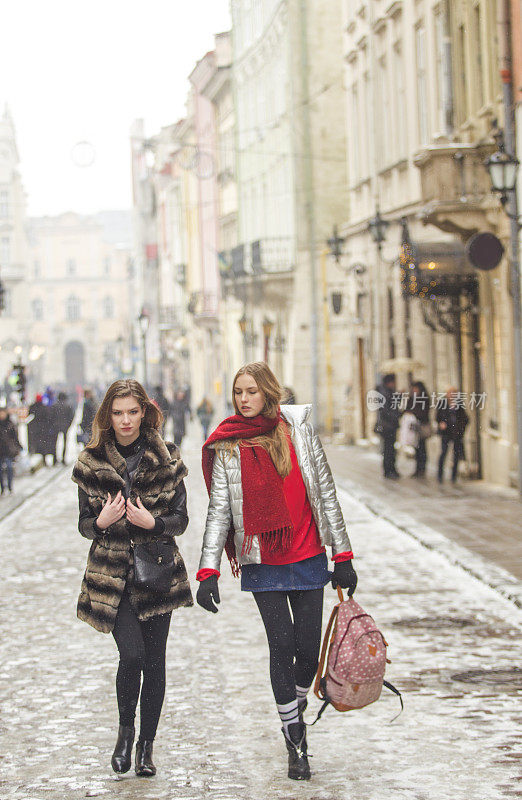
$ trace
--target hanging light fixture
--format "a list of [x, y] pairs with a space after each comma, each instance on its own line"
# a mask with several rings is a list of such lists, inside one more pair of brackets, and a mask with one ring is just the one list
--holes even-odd
[[507, 202], [508, 197], [508, 193], [515, 189], [519, 164], [518, 158], [506, 152], [503, 135], [498, 137], [498, 150], [489, 157], [484, 163], [490, 178], [493, 191], [500, 193], [500, 198], [503, 205]]

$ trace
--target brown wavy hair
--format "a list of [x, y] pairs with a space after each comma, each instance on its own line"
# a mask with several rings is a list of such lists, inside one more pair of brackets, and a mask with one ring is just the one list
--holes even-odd
[[[234, 390], [237, 379], [242, 375], [247, 374], [253, 378], [265, 398], [265, 404], [260, 414], [271, 419], [276, 417], [285, 392], [273, 372], [265, 362], [253, 362], [243, 366], [237, 371], [232, 384], [232, 401], [237, 414], [241, 414], [236, 402]], [[267, 434], [246, 440], [239, 440], [239, 446], [260, 446], [267, 450], [278, 473], [282, 478], [286, 477], [292, 469], [290, 451], [284, 427], [284, 423], [280, 422], [273, 430]], [[231, 454], [238, 440], [228, 442], [226, 448]]]
[[146, 410], [140, 426], [160, 430], [163, 423], [163, 414], [148, 396], [143, 386], [136, 379], [122, 379], [114, 382], [108, 389], [94, 418], [91, 438], [85, 447], [89, 449], [95, 449], [106, 443], [111, 437], [112, 426], [111, 421], [112, 404], [115, 398], [135, 397], [141, 408]]

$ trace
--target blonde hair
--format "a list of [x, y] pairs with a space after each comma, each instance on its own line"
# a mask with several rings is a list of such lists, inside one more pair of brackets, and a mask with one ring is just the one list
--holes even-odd
[[107, 391], [99, 408], [96, 413], [93, 423], [91, 438], [86, 446], [89, 449], [95, 449], [106, 443], [110, 439], [112, 426], [111, 417], [113, 400], [117, 398], [134, 397], [145, 412], [141, 425], [159, 430], [163, 422], [163, 415], [159, 408], [151, 401], [142, 385], [136, 379], [122, 379], [114, 382]]
[[[272, 419], [277, 416], [280, 404], [285, 392], [274, 374], [265, 362], [253, 362], [243, 366], [237, 371], [232, 384], [232, 401], [237, 414], [241, 414], [237, 404], [234, 391], [237, 379], [244, 374], [250, 375], [256, 383], [258, 388], [264, 395], [265, 401], [261, 414], [266, 417]], [[236, 445], [253, 447], [258, 446], [263, 447], [269, 454], [279, 475], [283, 478], [289, 474], [292, 468], [290, 449], [282, 421], [272, 431], [254, 438], [242, 440], [228, 440], [225, 444], [225, 450], [231, 454]]]

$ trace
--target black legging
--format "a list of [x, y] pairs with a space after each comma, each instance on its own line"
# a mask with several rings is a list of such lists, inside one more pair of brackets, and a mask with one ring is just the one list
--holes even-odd
[[126, 591], [124, 591], [117, 614], [113, 633], [119, 652], [120, 659], [116, 679], [116, 686], [120, 726], [133, 727], [138, 699], [140, 695], [141, 674], [143, 671], [143, 682], [140, 701], [140, 740], [154, 740], [165, 694], [165, 654], [171, 616], [170, 613], [155, 616], [143, 622], [139, 621], [131, 605]]
[[286, 704], [296, 699], [296, 684], [307, 688], [311, 683], [317, 669], [321, 638], [322, 611], [323, 605], [323, 588], [311, 590], [295, 591], [270, 591], [253, 593], [265, 627], [270, 651], [270, 678], [276, 703], [280, 705]]

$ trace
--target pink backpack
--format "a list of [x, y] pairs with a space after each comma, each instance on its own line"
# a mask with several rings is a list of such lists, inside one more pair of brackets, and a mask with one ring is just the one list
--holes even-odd
[[379, 699], [383, 685], [399, 696], [402, 710], [403, 706], [402, 696], [396, 688], [384, 680], [386, 663], [390, 663], [386, 655], [387, 643], [374, 621], [352, 597], [344, 601], [342, 591], [338, 586], [340, 603], [334, 607], [325, 634], [314, 689], [316, 696], [325, 701], [315, 721], [316, 723], [329, 703], [338, 711], [346, 711], [361, 708]]

